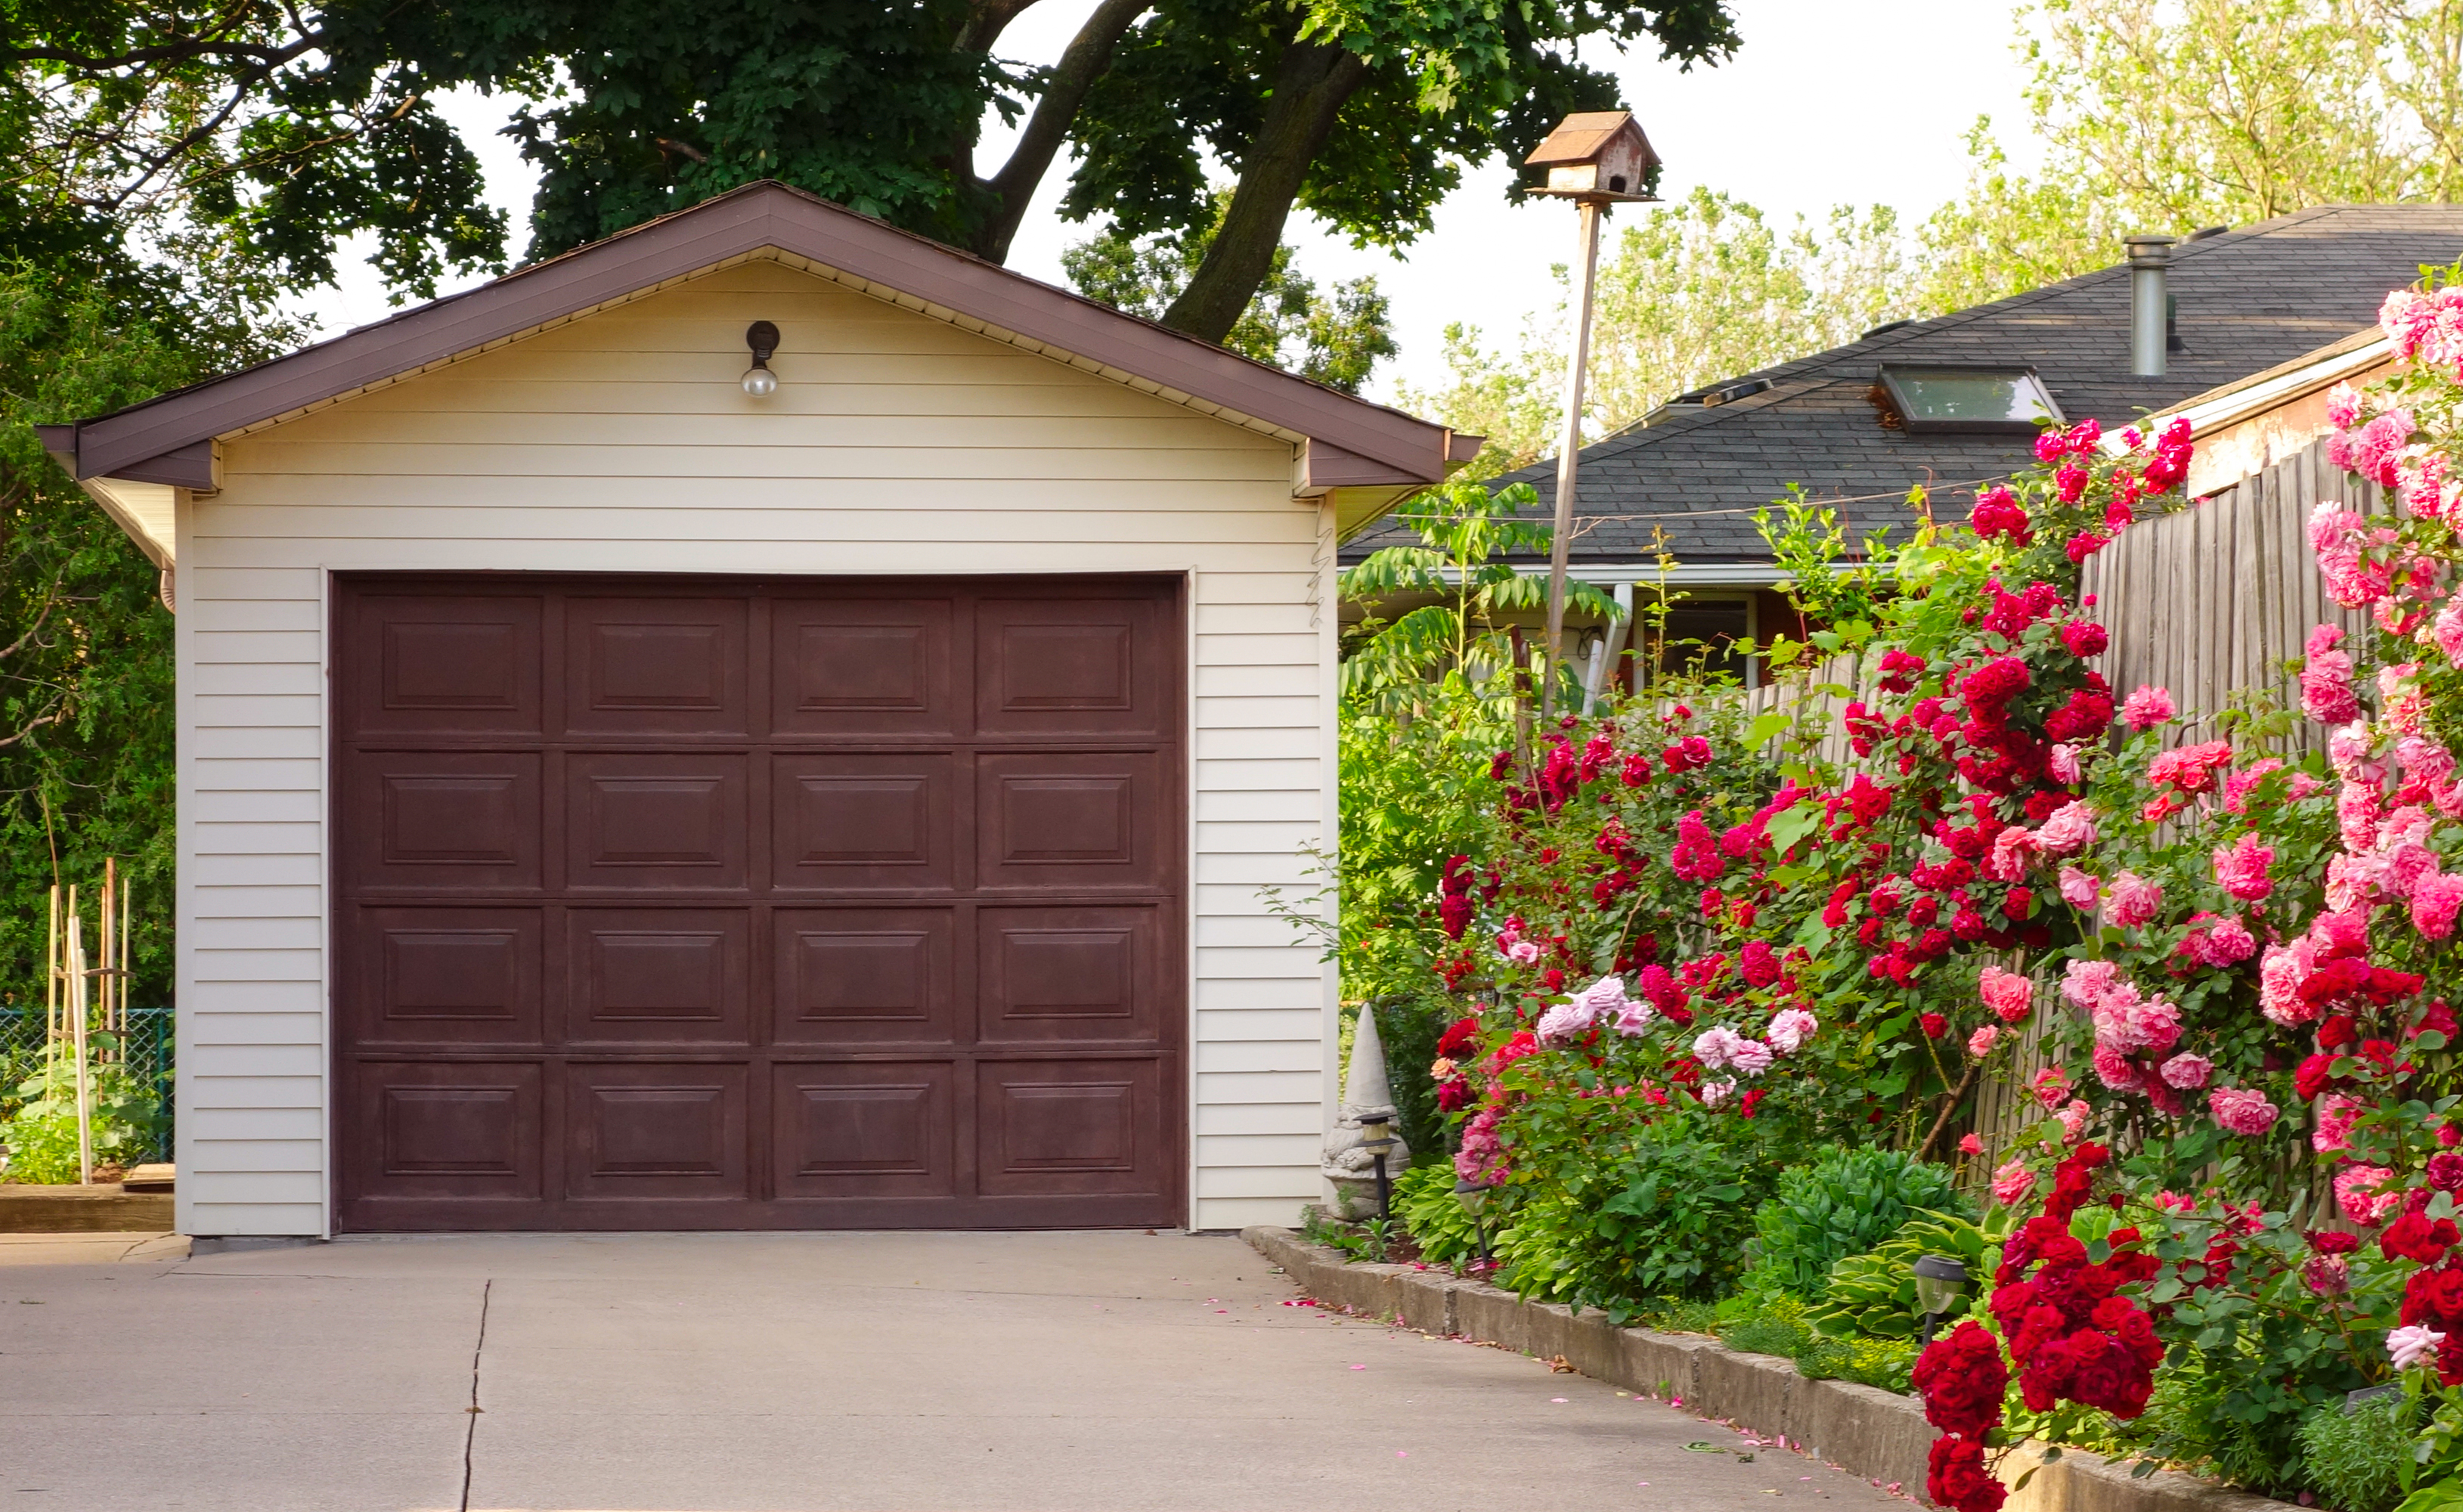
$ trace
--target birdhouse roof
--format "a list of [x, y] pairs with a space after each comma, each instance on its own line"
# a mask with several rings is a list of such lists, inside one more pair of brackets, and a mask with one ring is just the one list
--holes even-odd
[[1652, 156], [1646, 138], [1628, 111], [1579, 113], [1567, 117], [1525, 160], [1526, 164], [1542, 166], [1587, 162], [1601, 155], [1614, 138], [1629, 130], [1641, 145], [1646, 157]]

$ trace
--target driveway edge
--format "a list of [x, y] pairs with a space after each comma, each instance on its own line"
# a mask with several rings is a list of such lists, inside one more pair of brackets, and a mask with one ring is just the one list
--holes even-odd
[[[1614, 1326], [1599, 1314], [1577, 1315], [1564, 1305], [1531, 1303], [1494, 1286], [1412, 1266], [1348, 1262], [1339, 1250], [1310, 1243], [1289, 1229], [1259, 1225], [1242, 1230], [1240, 1238], [1280, 1267], [1306, 1295], [1329, 1306], [1443, 1336], [1466, 1338], [1544, 1359], [1561, 1358], [1583, 1374], [1774, 1439], [1880, 1485], [1896, 1486], [1921, 1501], [1929, 1448], [1936, 1435], [1916, 1398], [1848, 1381], [1805, 1379], [1791, 1359], [1740, 1353], [1709, 1337]], [[2172, 1471], [2132, 1477], [2127, 1466], [2075, 1448], [2045, 1464], [2031, 1443], [2003, 1466], [2005, 1478], [2035, 1471], [2025, 1486], [2013, 1492], [2003, 1512], [2297, 1512], [2290, 1503], [2222, 1488]]]

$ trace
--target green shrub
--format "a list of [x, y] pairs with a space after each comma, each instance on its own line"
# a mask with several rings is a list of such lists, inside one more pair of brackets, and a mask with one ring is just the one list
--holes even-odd
[[1806, 1299], [1820, 1295], [1836, 1261], [1870, 1250], [1893, 1235], [1918, 1210], [1972, 1216], [1973, 1205], [1955, 1189], [1951, 1172], [1893, 1150], [1835, 1150], [1809, 1166], [1792, 1168], [1779, 1176], [1776, 1194], [1755, 1215], [1759, 1245], [1753, 1288], [1786, 1291]]
[[[76, 1074], [72, 1061], [60, 1056], [17, 1086], [18, 1106], [8, 1122], [0, 1125], [0, 1144], [8, 1148], [7, 1181], [34, 1184], [67, 1184], [79, 1180]], [[89, 1063], [90, 1108], [88, 1120], [93, 1160], [97, 1164], [133, 1164], [158, 1146], [162, 1108], [152, 1089], [130, 1074], [122, 1063]], [[110, 1036], [96, 1036], [103, 1049], [111, 1048]]]
[[1620, 1325], [1670, 1299], [1710, 1297], [1734, 1278], [1769, 1166], [1752, 1151], [1710, 1137], [1697, 1121], [1668, 1116], [1608, 1130], [1571, 1123], [1582, 1107], [1567, 1098], [1568, 1108], [1526, 1107], [1527, 1161], [1515, 1168], [1514, 1208], [1493, 1238], [1502, 1283], [1524, 1295], [1603, 1310]]
[[1744, 1305], [1721, 1308], [1724, 1316], [1713, 1330], [1724, 1345], [1740, 1352], [1794, 1358], [1816, 1338], [1814, 1331], [1805, 1324], [1803, 1304], [1789, 1297], [1766, 1299], [1734, 1299]]
[[2350, 1407], [2333, 1402], [2311, 1413], [2301, 1426], [2300, 1436], [2305, 1476], [2324, 1505], [2338, 1512], [2388, 1512], [2405, 1499], [2400, 1478], [2403, 1464], [2412, 1452], [2411, 1404], [2402, 1392], [2392, 1391]]
[[1425, 1157], [1426, 1161], [1409, 1169], [1395, 1182], [1393, 1207], [1428, 1264], [1457, 1265], [1476, 1258], [1480, 1250], [1478, 1229], [1454, 1194], [1456, 1174], [1449, 1162]]
[[1918, 1331], [1913, 1264], [1928, 1253], [1956, 1259], [1965, 1264], [1972, 1282], [1959, 1311], [1973, 1305], [1987, 1285], [1997, 1256], [1994, 1252], [2009, 1231], [2014, 1217], [2008, 1209], [1998, 1209], [1980, 1226], [1961, 1217], [1921, 1213], [1874, 1249], [1836, 1261], [1821, 1298], [1809, 1311], [1810, 1320], [1822, 1333], [1838, 1338], [1909, 1339]]
[[1800, 1373], [1811, 1379], [1843, 1379], [1904, 1393], [1911, 1389], [1910, 1372], [1921, 1348], [1911, 1340], [1872, 1338], [1842, 1339], [1816, 1335], [1794, 1355]]

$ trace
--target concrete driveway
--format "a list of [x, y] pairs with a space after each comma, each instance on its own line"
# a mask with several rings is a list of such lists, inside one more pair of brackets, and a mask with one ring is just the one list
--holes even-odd
[[362, 1240], [184, 1259], [175, 1245], [122, 1241], [0, 1253], [0, 1505], [65, 1509], [594, 1509], [752, 1512], [755, 1509], [1366, 1509], [1767, 1508], [1775, 1501], [1905, 1506], [1864, 1482], [1775, 1448], [1755, 1448], [1732, 1432], [1515, 1355], [1319, 1313], [1236, 1238], [1127, 1233], [472, 1237]]

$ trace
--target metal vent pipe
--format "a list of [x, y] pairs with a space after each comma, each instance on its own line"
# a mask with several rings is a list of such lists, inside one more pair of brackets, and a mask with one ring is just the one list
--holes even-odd
[[2161, 377], [2165, 375], [2169, 331], [2167, 279], [2169, 253], [2175, 238], [2157, 235], [2134, 235], [2126, 238], [2131, 285], [2130, 352], [2133, 377]]

